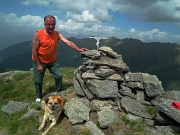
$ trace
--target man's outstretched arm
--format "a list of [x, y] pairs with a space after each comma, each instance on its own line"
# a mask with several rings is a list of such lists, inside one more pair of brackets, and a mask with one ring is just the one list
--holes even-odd
[[79, 48], [76, 44], [71, 41], [70, 41], [64, 37], [60, 32], [59, 35], [59, 39], [63, 42], [69, 46], [73, 49], [79, 52], [87, 51], [89, 49], [85, 48]]

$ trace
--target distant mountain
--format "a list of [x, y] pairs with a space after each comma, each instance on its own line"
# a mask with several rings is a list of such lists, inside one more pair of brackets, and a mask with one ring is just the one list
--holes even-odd
[[[165, 89], [170, 89], [174, 88], [178, 89], [180, 82], [180, 45], [173, 43], [158, 43], [160, 42], [143, 43], [142, 41], [135, 39], [118, 39], [115, 37], [110, 37], [107, 39], [100, 40], [99, 46], [108, 46], [112, 48], [116, 52], [122, 55], [124, 61], [130, 68], [130, 72], [139, 72], [148, 73], [152, 75], [156, 75], [162, 83]], [[31, 54], [32, 46], [32, 41], [25, 41], [27, 42], [22, 42], [8, 47], [0, 51], [0, 71], [5, 71], [3, 70], [8, 69], [29, 70], [32, 66]], [[59, 42], [59, 46], [58, 50], [57, 55], [58, 60], [57, 60], [61, 67], [76, 67], [81, 66], [84, 61], [80, 58], [80, 54], [61, 42]], [[79, 39], [73, 37], [68, 39], [76, 43], [80, 47], [86, 47], [90, 49], [97, 49], [96, 44], [96, 40], [91, 38], [87, 38]]]
[[[24, 33], [23, 31], [23, 34], [19, 32], [17, 33], [18, 32], [7, 33], [3, 35], [6, 35], [6, 37], [3, 37], [1, 34], [0, 37], [0, 50], [2, 50], [12, 45], [22, 42], [32, 40], [33, 36], [35, 31], [31, 30], [33, 31], [29, 31], [28, 33]], [[75, 36], [73, 35], [75, 34], [65, 31], [60, 31], [66, 38], [73, 37]], [[78, 35], [75, 35], [78, 38], [83, 38], [88, 36], [86, 35], [85, 35], [82, 33], [78, 33]], [[15, 35], [17, 36], [14, 36]]]
[[17, 43], [18, 43], [26, 41], [31, 40], [33, 36], [33, 34], [31, 35], [25, 34], [27, 35], [21, 35], [13, 37], [0, 37], [0, 50], [2, 50], [8, 47]]

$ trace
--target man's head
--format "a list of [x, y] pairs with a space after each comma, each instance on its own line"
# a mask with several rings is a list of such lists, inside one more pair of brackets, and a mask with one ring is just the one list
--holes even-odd
[[54, 16], [48, 15], [44, 17], [44, 24], [47, 34], [51, 35], [53, 32], [55, 28], [56, 22], [56, 20]]

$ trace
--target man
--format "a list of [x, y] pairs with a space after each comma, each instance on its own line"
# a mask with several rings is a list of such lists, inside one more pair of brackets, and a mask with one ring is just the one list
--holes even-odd
[[32, 53], [33, 66], [34, 82], [36, 91], [36, 95], [37, 97], [36, 102], [40, 102], [42, 97], [42, 83], [45, 71], [48, 69], [55, 80], [56, 92], [58, 92], [62, 91], [62, 74], [60, 70], [59, 65], [56, 61], [56, 59], [57, 59], [55, 55], [57, 50], [58, 42], [60, 40], [69, 46], [73, 49], [79, 52], [82, 52], [87, 50], [89, 49], [84, 48], [80, 48], [77, 46], [72, 42], [67, 39], [60, 33], [56, 31], [55, 30], [56, 20], [54, 16], [48, 15], [44, 17], [44, 24], [45, 28], [38, 30], [37, 31], [34, 36], [33, 40]]

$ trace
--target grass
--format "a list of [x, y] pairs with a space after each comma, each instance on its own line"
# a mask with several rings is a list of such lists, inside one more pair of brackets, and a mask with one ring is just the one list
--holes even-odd
[[[7, 102], [10, 100], [23, 101], [25, 100], [30, 102], [34, 101], [36, 97], [35, 92], [34, 84], [33, 79], [33, 75], [31, 71], [28, 72], [20, 74], [17, 74], [17, 73], [12, 76], [12, 79], [7, 82], [3, 82], [0, 88], [0, 103], [2, 106], [2, 102]], [[60, 69], [62, 71], [63, 75], [63, 90], [64, 90], [70, 87], [73, 87], [73, 80], [75, 68], [68, 68], [64, 67]], [[54, 83], [54, 79], [51, 75], [48, 70], [47, 70], [44, 77], [43, 84], [43, 91], [44, 95], [48, 93], [56, 91], [55, 90]]]
[[[36, 97], [33, 79], [33, 75], [31, 71], [19, 74], [15, 73], [11, 78], [11, 79], [6, 82], [1, 82], [0, 93], [0, 106], [7, 104], [8, 101], [11, 100], [23, 102], [34, 102]], [[9, 134], [12, 135], [33, 135], [37, 134], [42, 133], [37, 130], [39, 124], [38, 119], [39, 118], [34, 118], [26, 120], [21, 120], [20, 122], [19, 118], [27, 111], [21, 111], [11, 115], [9, 115], [1, 111], [0, 112], [0, 131], [5, 129], [8, 130]], [[59, 69], [63, 72], [63, 90], [70, 88], [68, 87], [73, 87], [73, 80], [75, 68], [68, 68], [64, 67]], [[51, 75], [48, 70], [47, 70], [44, 77], [43, 84], [43, 95], [50, 93], [55, 91], [54, 83], [54, 79]], [[39, 106], [35, 105], [31, 105], [30, 108], [34, 108], [38, 110], [40, 110]], [[40, 113], [43, 114], [43, 113], [44, 112]]]
[[144, 123], [136, 121], [128, 121], [126, 117], [127, 116], [122, 116], [122, 121], [125, 121], [123, 122], [131, 127], [131, 129], [132, 129], [138, 132], [144, 132], [145, 125], [144, 124]]
[[149, 114], [153, 117], [155, 117], [155, 115], [156, 115], [158, 111], [157, 107], [154, 106], [144, 105], [147, 112]]

